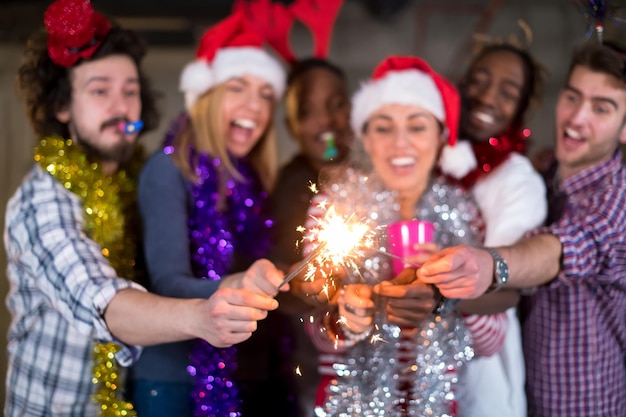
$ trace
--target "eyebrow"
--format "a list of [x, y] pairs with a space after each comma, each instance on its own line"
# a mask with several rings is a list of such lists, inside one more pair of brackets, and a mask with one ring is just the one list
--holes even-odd
[[409, 114], [408, 120], [410, 120], [418, 118], [427, 118], [430, 116], [432, 116], [432, 113], [426, 112], [417, 112], [419, 113], [414, 113], [410, 115]]
[[[523, 84], [518, 83], [508, 78], [504, 78], [503, 83], [511, 86], [521, 91], [523, 87]], [[489, 77], [493, 77], [493, 75], [491, 71], [486, 68], [483, 68], [479, 67], [474, 69], [473, 73], [480, 73], [488, 75]]]
[[[612, 105], [616, 110], [618, 109], [618, 105], [616, 101], [610, 98], [601, 96], [591, 96], [591, 100], [597, 102], [603, 102]], [[569, 84], [565, 84], [564, 90], [567, 90], [576, 94], [581, 97], [584, 97], [584, 95], [581, 91]]]
[[[234, 77], [229, 80], [231, 81], [236, 81], [246, 85], [249, 85], [250, 83], [242, 77]], [[272, 86], [269, 82], [265, 82], [261, 87], [261, 89], [265, 89], [267, 88], [272, 90], [273, 92], [273, 88]]]
[[[107, 82], [111, 81], [111, 78], [107, 76], [94, 76], [90, 78], [85, 82], [85, 86], [88, 86], [90, 83], [95, 82]], [[136, 77], [132, 77], [125, 80], [124, 83], [128, 83], [137, 84], [139, 83], [139, 79]]]
[[229, 80], [232, 81], [236, 81], [246, 85], [249, 84], [248, 81], [241, 77], [233, 77]]
[[380, 114], [378, 115], [374, 115], [371, 120], [380, 119], [391, 121], [392, 119], [392, 117], [384, 114]]
[[[427, 118], [432, 115], [431, 113], [427, 112], [418, 112], [412, 114], [407, 117], [408, 120], [410, 120], [418, 118]], [[390, 116], [385, 114], [380, 114], [372, 117], [372, 120], [378, 119], [389, 120], [387, 121], [391, 121], [394, 119]]]

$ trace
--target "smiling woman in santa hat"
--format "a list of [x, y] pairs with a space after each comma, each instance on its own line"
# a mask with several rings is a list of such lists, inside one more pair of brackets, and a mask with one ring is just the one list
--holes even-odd
[[[186, 110], [172, 125], [165, 139], [163, 150], [158, 152], [147, 162], [140, 176], [139, 201], [144, 230], [145, 254], [151, 290], [157, 293], [182, 298], [208, 298], [234, 287], [249, 287], [255, 293], [277, 293], [276, 288], [256, 288], [251, 279], [240, 273], [266, 254], [272, 223], [265, 210], [267, 194], [275, 179], [277, 164], [275, 132], [272, 123], [275, 106], [284, 89], [284, 73], [279, 63], [262, 49], [263, 40], [256, 32], [249, 30], [242, 13], [235, 13], [205, 32], [200, 42], [195, 60], [182, 71], [180, 86], [184, 94]], [[139, 416], [239, 416], [242, 411], [242, 398], [258, 389], [274, 387], [262, 379], [250, 390], [238, 382], [236, 373], [237, 347], [218, 348], [198, 340], [189, 342], [148, 347], [132, 372], [134, 400]], [[256, 368], [264, 369], [259, 349]], [[254, 406], [255, 402], [244, 402], [244, 406]], [[267, 383], [259, 388], [259, 382]]]
[[[441, 302], [433, 288], [416, 281], [414, 266], [395, 274], [391, 269], [391, 260], [384, 253], [393, 249], [383, 236], [379, 249], [364, 254], [353, 272], [340, 273], [341, 289], [329, 305], [305, 323], [314, 342], [321, 351], [320, 373], [325, 376], [318, 392], [318, 415], [334, 416], [358, 412], [363, 415], [457, 415], [457, 400], [462, 393], [461, 376], [467, 362], [476, 355], [491, 355], [500, 348], [505, 330], [505, 314], [462, 316], [462, 306]], [[459, 96], [454, 86], [438, 74], [424, 61], [415, 57], [388, 57], [375, 69], [372, 79], [363, 84], [352, 99], [351, 125], [363, 150], [355, 150], [350, 168], [326, 173], [324, 182], [309, 211], [311, 218], [306, 227], [313, 231], [303, 250], [305, 254], [314, 249], [315, 228], [330, 205], [339, 215], [360, 219], [374, 230], [383, 230], [394, 222], [418, 220], [434, 225], [434, 241], [418, 247], [423, 252], [405, 261], [417, 266], [439, 247], [446, 247], [461, 241], [481, 243], [484, 226], [476, 205], [468, 194], [436, 174], [435, 168], [442, 146], [455, 146], [460, 109]], [[314, 280], [298, 286], [299, 296], [324, 300], [317, 293], [326, 278]], [[478, 321], [480, 328], [473, 327]]]

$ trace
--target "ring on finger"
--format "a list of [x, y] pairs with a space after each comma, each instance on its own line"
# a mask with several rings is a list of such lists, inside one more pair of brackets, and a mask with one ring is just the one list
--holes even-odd
[[345, 310], [350, 313], [359, 316], [365, 316], [370, 315], [374, 313], [374, 308], [370, 308], [356, 307], [348, 303], [345, 303], [344, 306]]

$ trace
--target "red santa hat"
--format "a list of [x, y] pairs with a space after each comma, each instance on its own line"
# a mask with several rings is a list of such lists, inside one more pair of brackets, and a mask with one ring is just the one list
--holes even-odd
[[249, 29], [246, 24], [243, 13], [237, 12], [209, 29], [202, 36], [196, 55], [196, 59], [185, 67], [181, 75], [180, 84], [180, 89], [185, 95], [185, 103], [188, 109], [194, 104], [198, 97], [205, 93], [213, 87], [226, 81], [231, 78], [247, 74], [257, 76], [267, 81], [272, 87], [278, 98], [283, 94], [285, 83], [285, 74], [279, 62], [263, 50], [263, 39], [258, 33]]
[[351, 124], [354, 132], [358, 134], [362, 129], [369, 116], [382, 106], [389, 104], [402, 104], [419, 106], [429, 111], [444, 125], [448, 140], [448, 144], [452, 146], [456, 143], [458, 126], [460, 114], [460, 100], [459, 95], [454, 85], [437, 73], [421, 58], [406, 56], [391, 56], [382, 61], [375, 69], [371, 80], [363, 84], [353, 97], [352, 103]]

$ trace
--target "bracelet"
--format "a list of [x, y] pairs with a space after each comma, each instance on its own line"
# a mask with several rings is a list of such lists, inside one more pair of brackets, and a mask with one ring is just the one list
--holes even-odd
[[344, 336], [349, 340], [355, 343], [360, 342], [369, 338], [372, 329], [371, 328], [367, 330], [360, 333], [356, 333], [350, 330], [346, 324], [342, 320], [339, 323], [339, 329]]
[[[323, 316], [322, 321], [322, 326], [325, 331], [328, 338], [333, 344], [334, 349], [353, 346], [355, 342], [351, 340], [345, 338], [345, 336], [339, 328], [337, 322], [336, 317], [331, 317], [335, 315], [333, 311], [329, 311]], [[341, 338], [339, 333], [341, 333]]]

